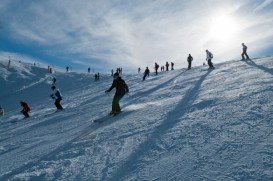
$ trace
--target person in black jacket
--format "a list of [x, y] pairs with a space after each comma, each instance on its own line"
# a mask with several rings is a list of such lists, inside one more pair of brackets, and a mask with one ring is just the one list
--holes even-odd
[[145, 80], [147, 76], [149, 76], [150, 71], [148, 67], [146, 67], [146, 68], [143, 75], [143, 82]]
[[193, 59], [193, 58], [190, 53], [187, 59], [188, 63], [188, 70], [192, 69], [191, 68], [191, 66]]
[[105, 91], [106, 93], [111, 91], [114, 88], [116, 88], [116, 92], [113, 99], [112, 104], [112, 112], [111, 110], [110, 115], [114, 115], [114, 116], [121, 112], [121, 108], [120, 107], [119, 102], [125, 94], [129, 92], [129, 89], [127, 85], [124, 80], [120, 77], [118, 73], [115, 73], [113, 77], [114, 77], [114, 79], [112, 85], [109, 89]]

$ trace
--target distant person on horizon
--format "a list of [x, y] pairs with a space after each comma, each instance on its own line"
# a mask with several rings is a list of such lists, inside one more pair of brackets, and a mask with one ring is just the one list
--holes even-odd
[[25, 117], [26, 118], [30, 117], [29, 116], [30, 107], [29, 106], [26, 102], [20, 101], [21, 107], [23, 108], [21, 112]]
[[139, 74], [141, 70], [141, 69], [139, 66], [138, 71]]
[[147, 76], [149, 76], [150, 71], [148, 67], [147, 66], [144, 72], [143, 78], [143, 82], [145, 80]]
[[171, 70], [174, 70], [174, 64], [175, 63], [171, 62]]
[[114, 70], [112, 68], [111, 72], [111, 76], [115, 75], [114, 74]]
[[112, 85], [109, 89], [105, 91], [106, 93], [110, 92], [113, 88], [116, 88], [116, 92], [113, 99], [112, 104], [112, 112], [111, 110], [110, 115], [114, 115], [114, 116], [120, 113], [121, 111], [121, 109], [119, 103], [122, 98], [125, 94], [129, 92], [129, 89], [127, 85], [123, 79], [122, 79], [118, 73], [115, 73], [113, 77], [114, 79]]
[[167, 61], [165, 67], [166, 65], [166, 71], [169, 71], [169, 63]]
[[89, 75], [90, 74], [91, 68], [89, 66], [88, 71]]
[[98, 79], [98, 75], [96, 73], [95, 75], [95, 81], [99, 80]]
[[206, 50], [206, 59], [210, 68], [213, 69], [214, 67], [212, 61], [213, 55], [210, 51]]
[[243, 51], [241, 55], [242, 56], [242, 60], [245, 60], [244, 54], [245, 55], [247, 60], [249, 60], [250, 59], [247, 53], [247, 46], [243, 43], [242, 42]]
[[54, 103], [58, 111], [59, 110], [63, 110], [63, 108], [60, 103], [61, 99], [62, 101], [62, 96], [59, 90], [59, 89], [56, 88], [56, 86], [52, 86], [51, 88], [53, 92], [50, 96], [51, 98], [55, 100], [55, 103]]
[[4, 110], [0, 105], [0, 116], [4, 116]]
[[155, 65], [155, 72], [157, 76], [158, 74], [158, 72], [159, 66], [156, 62]]
[[187, 59], [188, 63], [188, 70], [192, 69], [191, 68], [191, 66], [193, 59], [193, 58], [190, 53]]
[[69, 67], [67, 65], [66, 70], [67, 73], [69, 71]]

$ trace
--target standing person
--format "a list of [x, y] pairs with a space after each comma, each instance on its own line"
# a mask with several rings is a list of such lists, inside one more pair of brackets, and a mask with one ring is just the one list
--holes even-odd
[[143, 81], [145, 80], [147, 76], [149, 76], [150, 71], [148, 67], [147, 66], [144, 72]]
[[89, 66], [88, 71], [89, 75], [90, 74], [91, 68]]
[[115, 75], [114, 74], [114, 70], [112, 68], [111, 72], [111, 76]]
[[120, 107], [119, 102], [124, 95], [129, 92], [129, 89], [127, 85], [124, 80], [120, 77], [118, 73], [115, 73], [113, 77], [114, 79], [112, 85], [109, 89], [105, 91], [106, 93], [110, 92], [113, 88], [116, 88], [116, 92], [113, 99], [112, 104], [112, 112], [111, 110], [110, 115], [114, 115], [114, 116], [121, 112], [121, 108]]
[[155, 65], [155, 72], [157, 76], [158, 74], [158, 72], [159, 66], [156, 62]]
[[55, 103], [54, 103], [58, 111], [59, 110], [63, 110], [63, 108], [60, 103], [61, 99], [62, 101], [62, 96], [59, 90], [59, 89], [56, 88], [56, 86], [52, 86], [51, 88], [53, 92], [50, 96], [51, 98], [55, 100]]
[[98, 75], [96, 73], [95, 75], [95, 81], [99, 80], [98, 79]]
[[244, 54], [245, 55], [247, 60], [249, 60], [250, 59], [247, 53], [247, 46], [243, 43], [242, 42], [243, 51], [241, 55], [242, 56], [242, 60], [245, 60]]
[[170, 63], [166, 62], [166, 71], [169, 71], [169, 64]]
[[193, 59], [193, 58], [190, 53], [187, 59], [188, 63], [188, 70], [192, 69], [191, 68], [191, 66]]
[[141, 70], [141, 69], [139, 66], [138, 71], [139, 74]]
[[174, 70], [174, 64], [175, 63], [171, 62], [171, 70]]
[[66, 70], [67, 73], [69, 71], [69, 67], [67, 65]]
[[0, 105], [0, 116], [4, 116], [4, 110]]
[[214, 67], [212, 61], [211, 61], [213, 57], [213, 55], [210, 51], [206, 50], [206, 59], [210, 68], [213, 69]]
[[30, 117], [29, 116], [29, 114], [28, 114], [30, 110], [30, 108], [28, 104], [26, 102], [20, 101], [21, 107], [23, 108], [21, 112], [25, 117], [26, 118]]

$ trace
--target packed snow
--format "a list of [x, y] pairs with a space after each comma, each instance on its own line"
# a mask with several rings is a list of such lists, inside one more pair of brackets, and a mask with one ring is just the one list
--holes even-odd
[[[212, 70], [205, 66], [195, 67], [190, 70], [182, 69], [166, 72], [161, 72], [156, 76], [152, 73], [146, 80], [142, 82], [142, 74], [128, 75], [122, 76], [129, 86], [130, 91], [121, 101], [122, 113], [114, 117], [105, 116], [111, 111], [112, 98], [115, 91], [107, 94], [103, 92], [110, 87], [112, 80], [111, 75], [102, 75], [99, 81], [94, 82], [94, 74], [65, 73], [59, 72], [48, 74], [46, 68], [33, 66], [29, 64], [15, 63], [8, 70], [4, 63], [0, 61], [0, 104], [5, 110], [5, 115], [0, 118], [0, 180], [155, 180], [273, 180], [273, 57], [267, 57], [243, 61], [235, 60], [215, 65], [216, 69]], [[62, 104], [65, 110], [57, 112], [53, 100], [49, 97], [52, 75], [57, 78], [56, 84], [64, 98]], [[19, 103], [22, 99], [31, 105], [30, 118], [24, 120], [20, 112], [21, 108]], [[101, 118], [102, 122], [96, 123], [92, 121]]]

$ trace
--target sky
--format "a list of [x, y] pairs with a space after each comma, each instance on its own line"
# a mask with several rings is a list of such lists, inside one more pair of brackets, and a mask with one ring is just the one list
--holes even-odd
[[75, 70], [84, 71], [90, 66], [93, 71], [107, 72], [116, 67], [121, 67], [128, 72], [135, 72], [139, 66], [143, 69], [148, 65], [152, 70], [155, 62], [161, 65], [173, 61], [176, 68], [186, 67], [188, 54], [191, 53], [194, 59], [193, 65], [201, 65], [205, 60], [205, 49], [210, 50], [214, 56], [213, 62], [217, 63], [234, 59], [240, 59], [242, 50], [241, 43], [246, 43], [250, 57], [268, 56], [273, 54], [273, 0], [190, 0], [96, 0], [82, 0], [78, 1], [70, 0], [49, 0], [45, 1], [27, 0], [1, 0], [0, 7], [0, 58], [5, 60], [9, 56], [13, 59], [24, 59], [29, 56], [29, 61], [39, 61], [52, 66], [61, 67], [69, 66]]

